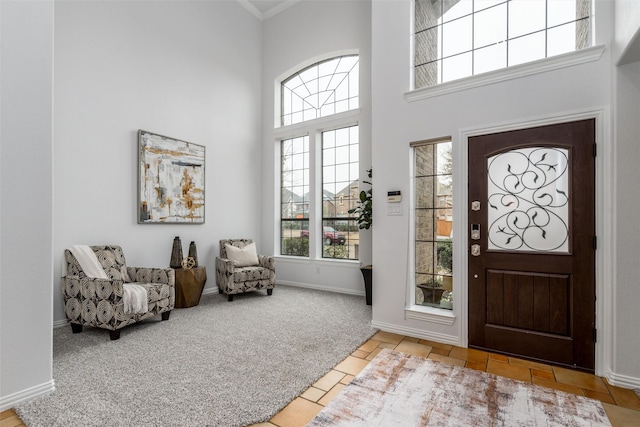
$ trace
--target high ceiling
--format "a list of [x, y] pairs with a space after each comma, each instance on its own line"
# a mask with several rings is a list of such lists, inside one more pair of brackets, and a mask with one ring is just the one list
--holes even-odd
[[286, 2], [282, 0], [249, 0], [249, 4], [250, 3], [263, 14], [267, 13], [271, 10], [279, 6], [281, 4]]
[[256, 16], [261, 19], [267, 19], [275, 15], [285, 9], [302, 0], [238, 0], [241, 4]]

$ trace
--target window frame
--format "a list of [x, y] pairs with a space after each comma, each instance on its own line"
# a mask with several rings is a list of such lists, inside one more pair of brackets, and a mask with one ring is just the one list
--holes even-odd
[[[274, 187], [275, 213], [278, 223], [274, 225], [274, 250], [276, 256], [293, 262], [306, 263], [340, 264], [359, 265], [360, 261], [352, 259], [322, 258], [322, 241], [316, 236], [321, 235], [322, 225], [322, 131], [336, 129], [360, 124], [363, 113], [360, 107], [349, 110], [288, 125], [283, 125], [281, 121], [282, 105], [281, 88], [284, 81], [293, 75], [319, 63], [341, 56], [356, 56], [361, 57], [359, 49], [347, 49], [327, 53], [313, 57], [289, 69], [274, 80], [273, 143], [275, 144], [274, 173], [275, 183]], [[282, 223], [280, 218], [281, 212], [281, 156], [280, 145], [282, 140], [309, 135], [310, 174], [309, 172], [310, 189], [309, 232], [309, 257], [282, 255], [280, 248]], [[358, 99], [360, 100], [361, 84], [358, 88]], [[357, 80], [361, 83], [361, 70]]]
[[[415, 294], [416, 284], [415, 248], [416, 244], [416, 192], [415, 147], [446, 142], [450, 142], [452, 151], [451, 155], [452, 165], [452, 190], [455, 195], [456, 187], [456, 159], [457, 149], [455, 141], [450, 135], [436, 138], [410, 142], [410, 197], [409, 230], [410, 241], [408, 257], [413, 262], [409, 262], [409, 278], [407, 281], [407, 304], [405, 307], [405, 315], [407, 319], [410, 319], [449, 326], [453, 325], [457, 317], [456, 313], [457, 301], [455, 296], [454, 299], [453, 309], [447, 309], [436, 307], [416, 304]], [[452, 267], [453, 289], [455, 291], [460, 281], [457, 277], [459, 273], [454, 258]], [[456, 215], [455, 205], [452, 214], [452, 219], [455, 225], [458, 219]], [[456, 239], [452, 239], [452, 244], [455, 244]]]
[[[325, 216], [324, 205], [324, 192], [325, 178], [324, 169], [326, 165], [324, 157], [325, 145], [324, 134], [330, 132], [336, 132], [342, 129], [346, 129], [350, 133], [350, 129], [354, 127], [358, 127], [358, 139], [357, 143], [358, 149], [358, 157], [357, 162], [359, 170], [360, 164], [359, 156], [360, 134], [359, 124], [355, 124], [324, 129], [320, 133], [320, 145], [321, 157], [319, 174], [320, 174], [321, 195], [320, 208], [320, 218], [321, 222], [320, 227], [321, 232], [316, 237], [320, 239], [322, 247], [320, 255], [322, 259], [359, 261], [359, 257], [349, 258], [349, 242], [350, 244], [349, 232], [345, 232], [346, 236], [346, 240], [343, 247], [347, 247], [347, 258], [341, 258], [337, 257], [325, 256], [324, 231], [325, 223], [329, 221], [346, 221], [353, 224], [357, 228], [357, 215], [351, 214], [346, 217], [341, 217], [337, 215], [331, 216]], [[361, 181], [359, 171], [358, 172], [358, 187], [357, 194], [359, 194]], [[339, 201], [341, 206], [344, 206], [343, 195], [340, 195]], [[349, 143], [347, 147], [354, 146], [351, 142], [351, 134], [349, 136]], [[336, 229], [335, 224], [330, 226], [337, 232], [341, 231]], [[329, 247], [335, 247], [336, 243], [332, 243]], [[347, 165], [351, 165], [355, 162], [349, 161]], [[359, 235], [360, 231], [358, 228], [358, 245], [359, 243]], [[349, 179], [349, 184], [356, 180]], [[333, 162], [332, 166], [336, 166], [338, 164]], [[356, 205], [359, 199], [355, 199]], [[339, 194], [335, 192], [334, 196]], [[337, 200], [334, 197], [334, 202]]]
[[[606, 46], [600, 45], [595, 45], [594, 4], [593, 0], [589, 0], [589, 47], [539, 59], [532, 61], [471, 75], [457, 79], [419, 88], [415, 86], [415, 75], [416, 71], [415, 60], [416, 49], [415, 32], [415, 0], [412, 3], [410, 21], [411, 28], [410, 47], [410, 56], [409, 91], [405, 92], [406, 101], [411, 102], [482, 86], [566, 67], [599, 60]], [[545, 26], [545, 32], [551, 28]]]
[[[345, 51], [318, 58], [287, 73], [277, 83], [275, 98], [276, 100], [276, 128], [280, 127], [295, 126], [296, 124], [303, 123], [325, 117], [329, 117], [338, 114], [359, 109], [360, 99], [360, 93], [359, 80], [360, 76], [359, 69], [359, 65], [360, 56], [358, 51]], [[303, 109], [300, 111], [285, 113], [285, 94], [283, 89], [286, 83], [291, 80], [316, 67], [319, 68], [324, 64], [337, 59], [341, 59], [347, 57], [357, 57], [357, 68], [358, 66], [357, 80], [358, 84], [356, 97], [349, 95], [346, 99], [334, 100], [332, 104], [334, 111], [338, 102], [345, 102], [350, 106], [355, 98], [356, 107], [324, 115], [322, 113], [322, 107], [315, 108], [315, 117], [307, 120], [303, 119], [291, 123], [285, 124], [285, 115], [291, 117], [297, 114], [302, 114], [303, 118], [306, 111], [311, 109]], [[342, 86], [342, 82], [334, 88], [334, 92]], [[350, 88], [350, 80], [347, 80], [347, 92]], [[349, 79], [352, 68], [347, 74], [346, 78]], [[319, 95], [323, 92], [319, 90], [313, 94]], [[286, 88], [291, 92], [294, 92], [290, 88]], [[336, 76], [335, 71], [331, 76]], [[317, 78], [321, 81], [321, 76]]]

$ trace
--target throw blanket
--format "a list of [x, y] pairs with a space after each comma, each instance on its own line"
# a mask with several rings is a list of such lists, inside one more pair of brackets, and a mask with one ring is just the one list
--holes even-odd
[[68, 248], [78, 261], [82, 269], [88, 278], [89, 277], [103, 279], [109, 279], [92, 249], [86, 245], [74, 245]]
[[131, 283], [125, 283], [123, 286], [123, 294], [124, 314], [143, 314], [148, 312], [148, 306], [147, 291], [143, 286]]
[[[110, 280], [109, 279], [90, 246], [86, 245], [73, 245], [68, 250], [74, 255], [83, 271], [87, 277]], [[146, 289], [140, 285], [129, 283], [123, 284], [123, 297], [124, 313], [129, 314], [143, 314], [148, 312], [148, 302]], [[123, 274], [125, 280], [129, 277]]]

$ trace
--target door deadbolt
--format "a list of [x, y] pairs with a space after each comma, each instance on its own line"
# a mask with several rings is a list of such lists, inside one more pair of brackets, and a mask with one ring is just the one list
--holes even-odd
[[480, 224], [471, 224], [471, 239], [474, 240], [479, 240], [480, 238]]

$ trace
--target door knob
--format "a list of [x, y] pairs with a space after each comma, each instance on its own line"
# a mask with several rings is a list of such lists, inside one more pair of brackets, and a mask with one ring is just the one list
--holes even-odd
[[476, 257], [479, 256], [480, 256], [480, 245], [476, 244], [475, 244], [471, 246], [471, 255]]

